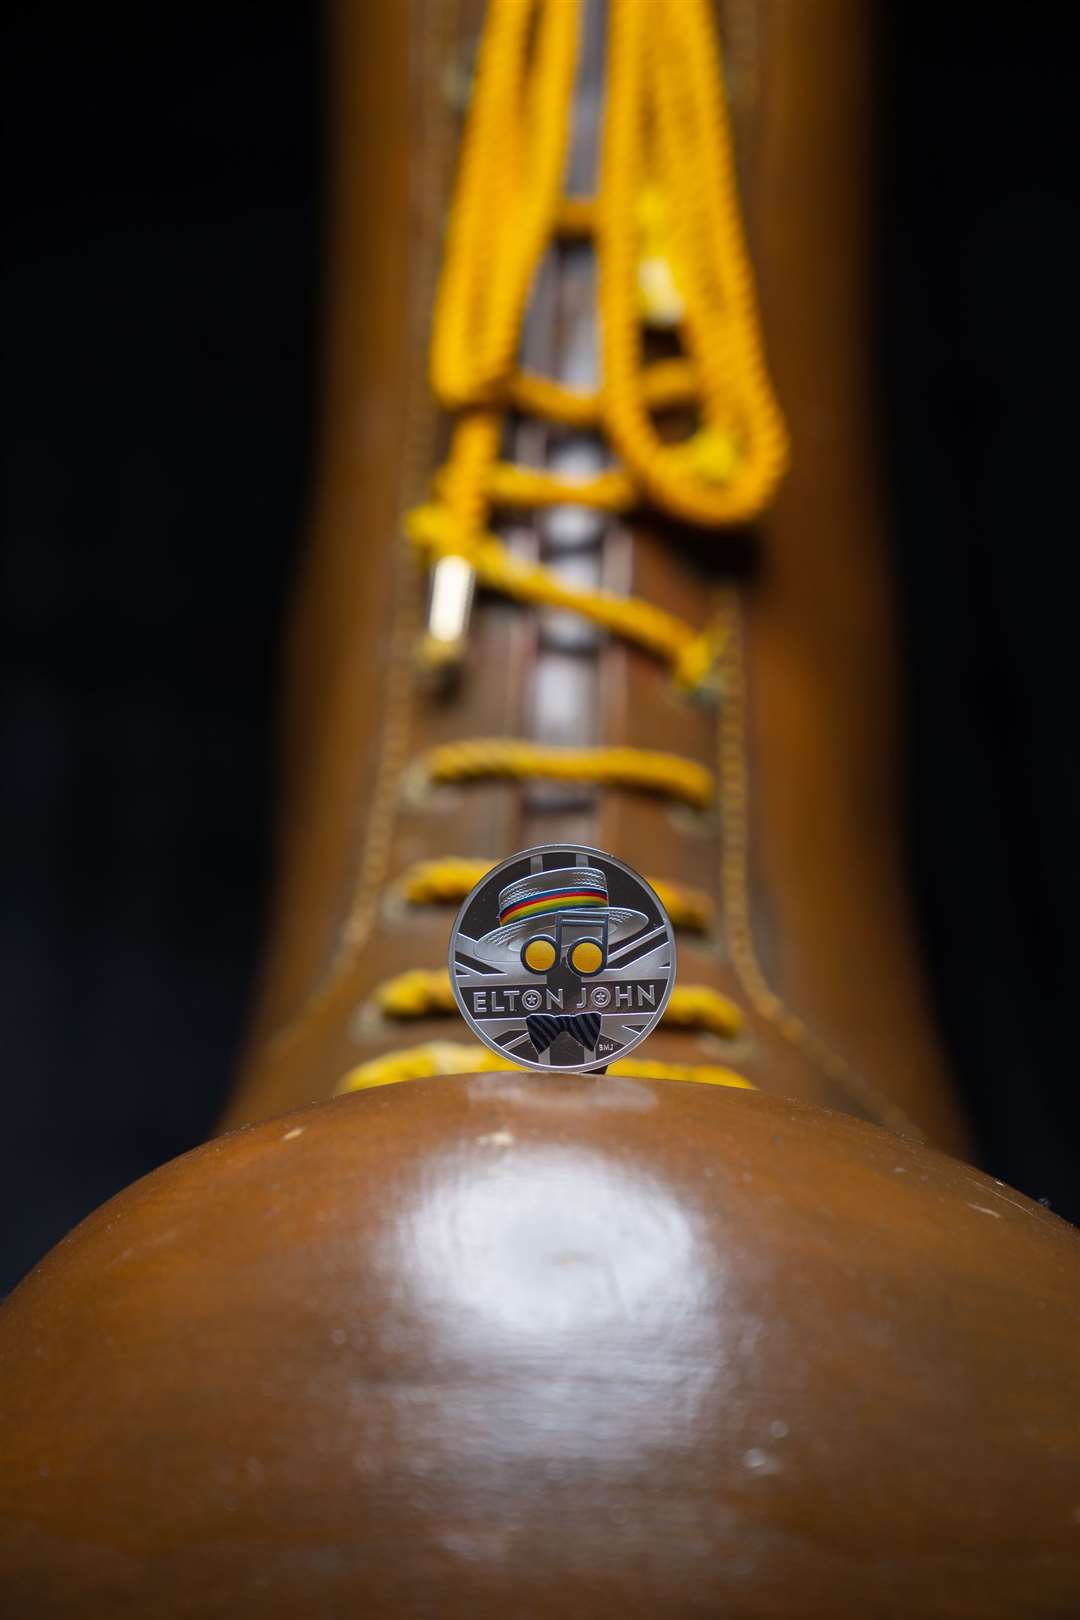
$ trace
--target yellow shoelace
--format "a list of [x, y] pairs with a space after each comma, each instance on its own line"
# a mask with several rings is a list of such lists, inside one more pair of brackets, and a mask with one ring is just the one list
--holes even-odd
[[[718, 50], [706, 0], [623, 0], [609, 8], [606, 101], [598, 194], [594, 200], [562, 195], [580, 23], [579, 0], [490, 0], [448, 228], [433, 331], [430, 380], [438, 400], [456, 419], [447, 463], [435, 480], [435, 500], [410, 514], [406, 532], [433, 568], [465, 565], [480, 584], [534, 605], [570, 609], [667, 662], [686, 689], [707, 688], [720, 648], [715, 630], [699, 631], [648, 602], [568, 586], [542, 567], [515, 557], [490, 528], [491, 510], [570, 503], [618, 513], [649, 504], [685, 521], [710, 527], [749, 520], [765, 507], [787, 463], [786, 432], [767, 378], [750, 266], [741, 225]], [[598, 263], [601, 382], [596, 394], [582, 394], [518, 369], [516, 359], [527, 297], [542, 255], [558, 235], [590, 236]], [[500, 459], [506, 419], [512, 410], [533, 412], [560, 424], [596, 426], [619, 461], [588, 480], [569, 479]], [[644, 330], [658, 324], [678, 330], [684, 356], [646, 366], [643, 357]], [[675, 405], [695, 411], [695, 430], [676, 444], [662, 438], [655, 414]], [[431, 625], [423, 656], [436, 665], [460, 654], [460, 634]]]
[[[492, 512], [572, 503], [616, 514], [651, 506], [681, 521], [710, 527], [749, 520], [765, 507], [786, 465], [786, 433], [768, 381], [738, 203], [719, 55], [706, 0], [620, 0], [609, 9], [601, 179], [595, 199], [562, 195], [580, 28], [579, 0], [489, 0], [448, 228], [432, 338], [431, 381], [438, 400], [455, 418], [448, 459], [434, 481], [432, 501], [408, 514], [407, 535], [432, 569], [432, 604], [445, 587], [458, 603], [469, 602], [474, 582], [529, 605], [570, 610], [665, 662], [684, 690], [711, 691], [724, 639], [717, 627], [696, 628], [648, 602], [570, 586], [543, 567], [515, 556], [491, 527]], [[521, 738], [468, 739], [432, 750], [420, 764], [430, 781], [553, 778], [654, 793], [703, 809], [714, 799], [714, 774], [697, 762], [654, 750], [625, 747], [560, 749]], [[601, 383], [596, 393], [579, 393], [516, 365], [526, 302], [540, 259], [559, 236], [591, 237], [597, 256]], [[588, 479], [570, 479], [501, 459], [506, 424], [515, 410], [602, 434], [616, 464]], [[479, 1047], [437, 1042], [377, 1058], [344, 1077], [343, 1092], [428, 1075], [519, 1067]], [[414, 970], [378, 986], [372, 999], [384, 1017], [402, 1019], [439, 1016], [456, 1011], [446, 970]], [[707, 986], [676, 987], [666, 1012], [667, 1024], [731, 1039], [743, 1025], [735, 1004]], [[465, 896], [484, 863], [430, 862], [406, 875], [401, 891], [410, 904], [450, 903]], [[608, 1072], [747, 1087], [750, 1083], [724, 1067], [632, 1061], [612, 1064]], [[452, 613], [449, 629], [433, 608], [421, 657], [433, 668], [461, 658], [466, 611]], [[677, 925], [706, 929], [712, 917], [708, 899], [659, 884]], [[646, 365], [642, 341], [649, 326], [678, 331], [682, 355]], [[693, 414], [693, 431], [676, 443], [661, 434], [658, 418], [674, 407]]]
[[468, 739], [434, 748], [419, 764], [431, 782], [458, 782], [489, 779], [531, 779], [568, 780], [658, 794], [704, 810], [712, 802], [715, 784], [712, 772], [697, 762], [659, 751], [628, 747], [573, 748], [539, 744], [518, 738]]
[[[431, 1042], [401, 1052], [374, 1059], [350, 1071], [337, 1090], [339, 1095], [405, 1081], [477, 1072], [522, 1072], [520, 1065], [515, 1065], [478, 1043]], [[663, 1063], [641, 1058], [611, 1063], [606, 1070], [608, 1075], [646, 1080], [681, 1081], [747, 1089], [756, 1089], [742, 1075], [718, 1065]]]

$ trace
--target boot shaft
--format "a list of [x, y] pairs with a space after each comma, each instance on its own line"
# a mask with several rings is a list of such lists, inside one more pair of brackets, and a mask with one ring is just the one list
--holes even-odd
[[[679, 688], [669, 663], [571, 613], [486, 593], [473, 602], [461, 664], [449, 684], [421, 666], [432, 576], [405, 536], [410, 511], [426, 506], [462, 418], [440, 412], [430, 385], [433, 318], [483, 12], [474, 7], [347, 8], [338, 14], [337, 181], [324, 457], [286, 695], [281, 881], [261, 1014], [230, 1121], [329, 1095], [357, 1065], [395, 1050], [462, 1038], [436, 975], [463, 877], [527, 844], [566, 839], [608, 848], [688, 899], [679, 980], [722, 999], [650, 1039], [648, 1057], [679, 1064], [728, 1062], [755, 1085], [839, 1107], [956, 1146], [963, 1139], [927, 1022], [900, 861], [895, 662], [873, 455], [866, 325], [869, 19], [863, 6], [839, 1], [819, 7], [725, 5], [713, 12], [767, 361], [791, 436], [790, 467], [753, 524], [689, 526], [659, 498], [626, 514], [557, 504], [492, 511], [499, 538], [518, 563], [539, 562], [550, 577], [648, 604], [721, 645], [715, 705]], [[604, 364], [593, 241], [570, 226], [540, 254], [513, 338], [521, 372], [587, 393]], [[611, 70], [608, 18], [590, 0], [576, 48], [562, 192], [573, 201], [600, 181]], [[556, 423], [530, 398], [499, 416], [503, 463], [548, 479], [602, 473], [614, 454], [603, 426]], [[612, 778], [559, 781], [503, 756], [511, 741], [534, 751], [629, 749], [682, 762], [658, 795]], [[644, 358], [676, 353], [671, 333], [650, 321]], [[495, 743], [478, 763], [462, 762], [462, 743]]]

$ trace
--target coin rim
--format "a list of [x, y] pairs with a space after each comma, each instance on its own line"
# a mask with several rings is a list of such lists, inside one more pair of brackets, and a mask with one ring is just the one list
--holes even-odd
[[448, 969], [455, 1002], [468, 1028], [490, 1050], [521, 1068], [544, 1074], [596, 1074], [608, 1066], [557, 1065], [510, 1057], [505, 1048], [486, 1036], [466, 1010], [458, 985], [455, 958], [455, 944], [465, 914], [481, 889], [493, 881], [499, 872], [524, 860], [565, 851], [596, 857], [617, 867], [643, 888], [652, 899], [667, 930], [672, 954], [672, 961], [668, 984], [647, 1028], [610, 1058], [609, 1062], [621, 1061], [647, 1039], [657, 1028], [674, 988], [678, 970], [678, 949], [674, 927], [666, 908], [649, 882], [628, 863], [604, 850], [591, 846], [557, 842], [521, 849], [494, 866], [473, 887], [459, 908], [450, 931], [448, 947]]

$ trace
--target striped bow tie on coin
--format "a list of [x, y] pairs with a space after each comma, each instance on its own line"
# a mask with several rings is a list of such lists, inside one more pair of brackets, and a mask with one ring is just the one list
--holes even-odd
[[579, 845], [545, 845], [519, 852], [490, 871], [470, 893], [458, 913], [450, 938], [449, 965], [455, 999], [466, 1022], [485, 1045], [514, 1064], [542, 1071], [596, 1073], [638, 1046], [659, 1021], [675, 981], [676, 949], [672, 925], [655, 892], [636, 871], [602, 851]]

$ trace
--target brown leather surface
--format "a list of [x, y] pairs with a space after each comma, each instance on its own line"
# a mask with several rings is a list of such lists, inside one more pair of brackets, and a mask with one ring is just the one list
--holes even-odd
[[[408, 453], [408, 386], [421, 387], [423, 328], [410, 302], [409, 228], [425, 203], [412, 182], [413, 141], [428, 143], [428, 123], [409, 86], [410, 42], [408, 7], [355, 5], [334, 7], [328, 89], [335, 113], [333, 192], [352, 205], [335, 209], [328, 247], [330, 317], [325, 340], [321, 469], [289, 643], [283, 702], [279, 813], [279, 869], [277, 911], [284, 931], [267, 957], [262, 1014], [273, 1025], [297, 1010], [334, 950], [348, 904], [357, 845], [383, 740], [381, 728], [397, 581], [399, 513], [418, 479]], [[425, 229], [439, 228], [433, 215]]]
[[94, 1215], [47, 1259], [0, 1311], [0, 1611], [27, 1620], [262, 1619], [494, 1620], [734, 1617], [1030, 1620], [1080, 1613], [1080, 1239], [1054, 1216], [970, 1168], [867, 1124], [779, 1098], [672, 1083], [490, 1075], [415, 1082], [318, 1106], [211, 1143], [143, 1180]]
[[[718, 533], [693, 541], [636, 523], [605, 545], [606, 580], [702, 625], [735, 580], [749, 626], [750, 725], [742, 746], [751, 776], [753, 891], [757, 942], [776, 994], [828, 1039], [860, 1081], [851, 1087], [785, 1038], [785, 1018], [753, 1012], [723, 931], [683, 949], [682, 981], [712, 983], [748, 1008], [747, 1032], [733, 1052], [681, 1033], [650, 1042], [649, 1056], [735, 1062], [757, 1085], [886, 1120], [903, 1114], [944, 1146], [965, 1141], [927, 1021], [900, 869], [893, 642], [885, 592], [865, 379], [866, 8], [855, 0], [773, 1], [720, 7], [751, 237], [759, 265], [767, 347], [793, 437], [793, 472], [744, 569], [746, 543]], [[460, 83], [480, 14], [420, 0], [411, 7], [338, 7], [338, 174], [325, 457], [304, 588], [293, 632], [286, 720], [280, 882], [260, 1015], [228, 1123], [259, 1117], [331, 1092], [348, 1068], [381, 1050], [466, 1034], [454, 1019], [387, 1027], [371, 1009], [372, 987], [390, 973], [443, 962], [450, 913], [409, 914], [393, 900], [393, 883], [413, 860], [449, 855], [500, 858], [529, 843], [566, 835], [567, 818], [540, 797], [503, 784], [432, 788], [417, 773], [430, 746], [471, 736], [532, 735], [536, 615], [498, 600], [478, 604], [463, 682], [443, 699], [424, 689], [410, 669], [424, 582], [400, 538], [400, 514], [424, 494], [443, 443], [423, 372], [430, 308], [460, 119]], [[722, 818], [611, 791], [587, 796], [571, 818], [576, 834], [658, 877], [692, 882], [721, 900]], [[717, 715], [678, 696], [665, 672], [643, 654], [614, 643], [600, 648], [591, 700], [594, 741], [669, 749], [717, 768]]]
[[774, 381], [793, 429], [791, 470], [762, 526], [762, 574], [747, 598], [751, 676], [755, 700], [756, 813], [761, 879], [773, 920], [773, 968], [793, 1002], [925, 1124], [934, 1140], [955, 1142], [955, 1116], [927, 1013], [925, 988], [917, 962], [902, 855], [903, 762], [899, 733], [897, 647], [888, 591], [889, 564], [877, 463], [874, 351], [868, 307], [873, 136], [872, 8], [847, 0], [787, 0], [767, 6], [758, 49], [760, 114], [746, 164], [762, 306]]

